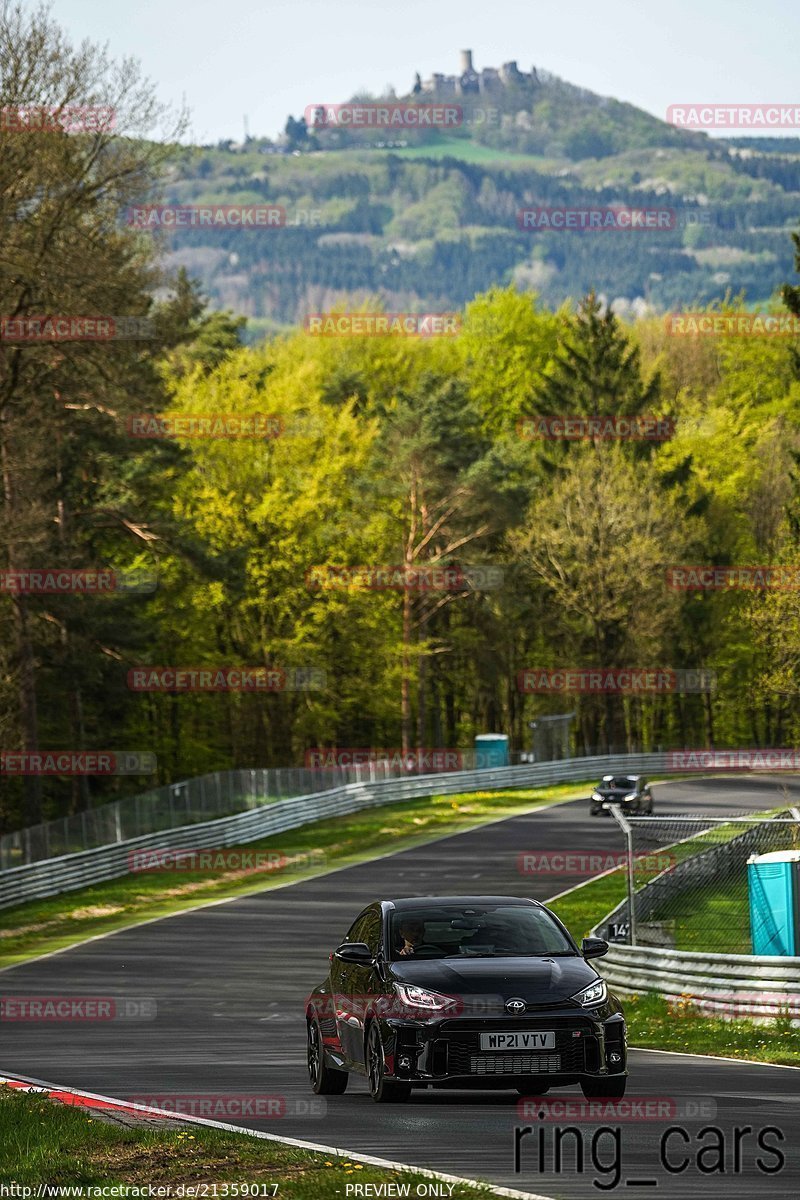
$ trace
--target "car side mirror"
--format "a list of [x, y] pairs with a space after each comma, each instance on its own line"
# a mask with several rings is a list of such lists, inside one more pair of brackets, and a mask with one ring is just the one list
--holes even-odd
[[582, 939], [581, 948], [582, 956], [587, 959], [598, 958], [603, 956], [609, 951], [609, 943], [602, 938], [590, 937]]
[[334, 953], [335, 957], [345, 962], [364, 965], [370, 965], [374, 962], [374, 957], [372, 952], [367, 944], [362, 942], [353, 942], [351, 943], [344, 943], [339, 946]]

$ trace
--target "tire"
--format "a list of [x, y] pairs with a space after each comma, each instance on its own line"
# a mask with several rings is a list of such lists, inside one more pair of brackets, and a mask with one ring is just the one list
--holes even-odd
[[586, 1100], [599, 1099], [619, 1100], [625, 1096], [627, 1077], [623, 1075], [600, 1078], [583, 1078], [580, 1085]]
[[365, 1056], [365, 1064], [370, 1095], [375, 1103], [402, 1103], [409, 1100], [412, 1088], [409, 1083], [386, 1081], [385, 1076], [385, 1059], [378, 1025], [373, 1022], [369, 1027], [366, 1043]]
[[601, 810], [597, 808], [593, 807], [590, 810], [590, 816], [595, 817], [599, 815]]
[[310, 1084], [313, 1092], [319, 1095], [340, 1095], [345, 1092], [349, 1077], [348, 1073], [327, 1066], [324, 1057], [324, 1051], [320, 1027], [317, 1020], [308, 1021], [308, 1036], [307, 1059]]

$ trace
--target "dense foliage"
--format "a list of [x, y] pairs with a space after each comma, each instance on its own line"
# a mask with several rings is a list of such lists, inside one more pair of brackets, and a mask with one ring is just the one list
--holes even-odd
[[[798, 590], [676, 591], [666, 585], [666, 568], [682, 563], [791, 565], [799, 560], [800, 518], [796, 474], [800, 443], [800, 362], [794, 337], [671, 337], [657, 317], [622, 323], [594, 294], [556, 311], [533, 292], [488, 285], [516, 260], [518, 234], [507, 229], [520, 198], [561, 203], [571, 183], [553, 176], [384, 157], [336, 168], [328, 156], [281, 160], [255, 186], [250, 162], [226, 202], [286, 201], [309, 210], [320, 204], [336, 228], [377, 236], [391, 230], [395, 250], [339, 239], [320, 249], [317, 234], [295, 228], [276, 233], [217, 234], [217, 249], [284, 320], [312, 298], [320, 310], [339, 288], [366, 312], [415, 306], [421, 296], [464, 311], [457, 336], [317, 336], [298, 328], [243, 347], [240, 319], [207, 310], [187, 275], [163, 279], [156, 240], [119, 222], [127, 206], [156, 191], [168, 147], [148, 136], [156, 117], [129, 66], [116, 76], [104, 60], [66, 48], [45, 14], [26, 18], [7, 8], [0, 54], [0, 103], [17, 105], [37, 88], [43, 104], [81, 95], [137, 115], [129, 130], [81, 135], [0, 132], [0, 313], [5, 319], [61, 312], [146, 317], [151, 333], [136, 341], [0, 342], [0, 571], [48, 568], [147, 570], [159, 579], [155, 592], [107, 595], [26, 595], [0, 588], [0, 735], [3, 748], [146, 749], [158, 754], [159, 782], [229, 767], [296, 764], [310, 747], [466, 747], [481, 730], [508, 731], [516, 751], [530, 745], [529, 723], [538, 716], [574, 710], [573, 748], [788, 744], [800, 734]], [[526, 695], [517, 682], [525, 668], [591, 667], [716, 671], [717, 690], [656, 695]], [[141, 779], [3, 778], [0, 824], [8, 827], [89, 805]], [[274, 667], [296, 682], [287, 689], [230, 693], [132, 692], [127, 674], [139, 666]], [[144, 413], [271, 415], [277, 438], [131, 437], [131, 418]], [[531, 418], [599, 415], [668, 419], [675, 432], [665, 441], [550, 440], [526, 436]], [[460, 571], [457, 586], [419, 590], [316, 586], [309, 573], [325, 565]], [[594, 291], [613, 291], [634, 262], [613, 236], [579, 241], [562, 270]], [[629, 252], [677, 292], [687, 254], [678, 231], [657, 257], [641, 241]], [[798, 213], [779, 183], [757, 174], [764, 220], [780, 224]], [[184, 202], [200, 194], [190, 177], [179, 183], [174, 169], [164, 186]], [[204, 178], [218, 160], [186, 152]], [[799, 292], [787, 283], [784, 304], [797, 314]], [[770, 258], [768, 292], [785, 281]], [[737, 188], [753, 181], [724, 167]], [[791, 262], [791, 241], [783, 233], [780, 253]]]

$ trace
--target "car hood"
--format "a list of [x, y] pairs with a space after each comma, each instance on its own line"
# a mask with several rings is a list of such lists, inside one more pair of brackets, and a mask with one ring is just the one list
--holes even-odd
[[631, 794], [634, 790], [633, 788], [623, 789], [612, 789], [596, 788], [596, 792], [606, 800], [622, 800], [626, 795]]
[[474, 958], [468, 957], [437, 960], [397, 961], [390, 964], [392, 975], [399, 982], [416, 985], [459, 997], [494, 997], [503, 1001], [517, 996], [531, 1005], [546, 1005], [565, 1001], [598, 978], [597, 972], [579, 956], [546, 958]]

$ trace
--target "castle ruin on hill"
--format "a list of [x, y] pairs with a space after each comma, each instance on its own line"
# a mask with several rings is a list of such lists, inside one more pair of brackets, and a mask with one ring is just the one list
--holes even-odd
[[461, 60], [461, 69], [458, 75], [447, 75], [440, 73], [435, 73], [427, 80], [423, 82], [418, 72], [411, 92], [415, 95], [434, 95], [438, 97], [477, 95], [481, 94], [490, 95], [502, 92], [510, 86], [540, 83], [535, 66], [528, 72], [520, 72], [516, 60], [505, 63], [499, 68], [488, 67], [478, 71], [473, 67], [472, 50], [462, 50], [460, 54]]

